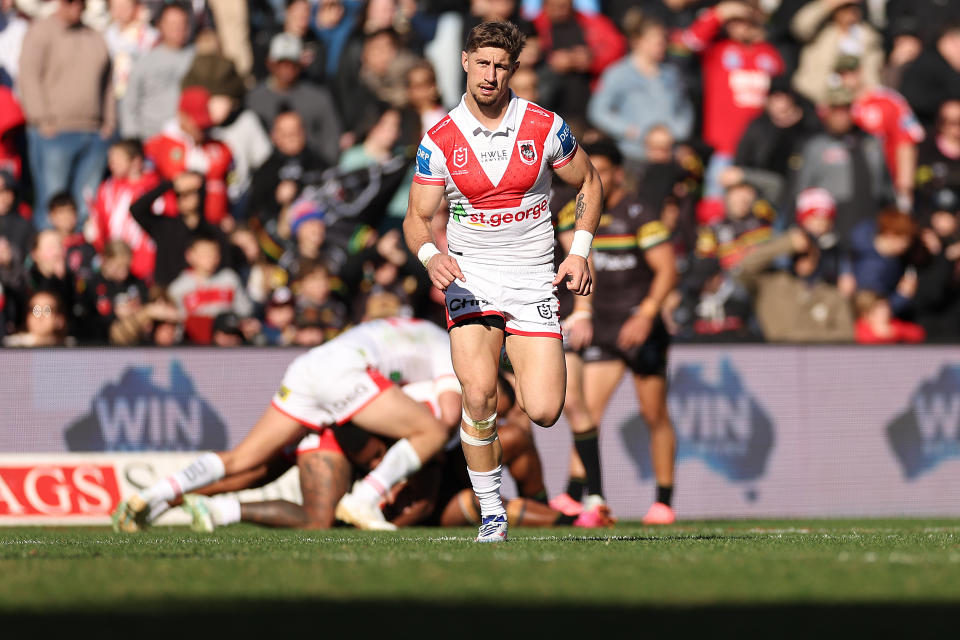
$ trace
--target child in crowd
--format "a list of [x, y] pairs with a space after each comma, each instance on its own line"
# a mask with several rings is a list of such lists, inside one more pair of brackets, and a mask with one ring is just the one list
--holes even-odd
[[58, 296], [53, 291], [37, 291], [28, 299], [25, 322], [25, 331], [5, 337], [2, 344], [7, 347], [25, 347], [60, 346], [74, 343], [73, 339], [67, 336], [67, 319]]
[[264, 323], [261, 334], [264, 339], [264, 344], [274, 346], [285, 346], [293, 344], [296, 333], [296, 328], [294, 324], [296, 317], [295, 298], [288, 287], [277, 287], [271, 294], [267, 302], [264, 313]]
[[95, 272], [99, 267], [99, 257], [96, 249], [88, 243], [77, 227], [78, 219], [77, 204], [71, 195], [65, 191], [52, 196], [48, 204], [48, 215], [51, 226], [61, 234], [64, 248], [66, 265], [69, 271], [81, 282], [89, 282]]
[[923, 342], [926, 337], [925, 330], [918, 324], [901, 320], [893, 316], [890, 303], [888, 299], [868, 290], [859, 290], [854, 297], [854, 304], [857, 316], [855, 327], [855, 339], [857, 343], [866, 344], [915, 343]]
[[349, 312], [345, 304], [333, 296], [333, 279], [327, 266], [322, 261], [306, 261], [301, 263], [294, 284], [296, 295], [296, 312], [298, 326], [308, 327], [315, 322], [322, 328], [325, 339], [330, 339], [346, 329], [349, 323]]
[[211, 344], [214, 318], [221, 312], [233, 311], [243, 318], [247, 318], [253, 313], [253, 304], [248, 298], [238, 275], [230, 268], [220, 268], [220, 245], [217, 238], [209, 233], [200, 231], [194, 234], [189, 243], [185, 255], [189, 268], [181, 273], [170, 285], [169, 291], [178, 308], [185, 317], [184, 335], [192, 342], [199, 344]]
[[153, 240], [133, 218], [129, 208], [139, 197], [159, 184], [159, 179], [155, 172], [144, 169], [144, 156], [141, 144], [135, 140], [120, 140], [112, 144], [108, 151], [108, 166], [110, 175], [99, 187], [92, 208], [92, 213], [84, 228], [84, 234], [98, 251], [102, 251], [110, 240], [121, 240], [129, 246], [132, 252], [130, 271], [134, 276], [148, 282], [152, 282], [156, 255], [156, 246]]
[[104, 247], [102, 254], [102, 261], [99, 273], [95, 274], [83, 293], [85, 299], [83, 304], [84, 314], [85, 337], [102, 343], [108, 340], [111, 325], [119, 318], [128, 317], [147, 303], [148, 291], [144, 282], [131, 273], [131, 267], [133, 254], [129, 246], [121, 240], [111, 240]]

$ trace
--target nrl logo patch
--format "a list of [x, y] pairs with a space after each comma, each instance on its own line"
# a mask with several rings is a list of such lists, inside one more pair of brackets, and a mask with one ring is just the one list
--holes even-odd
[[462, 168], [466, 165], [468, 156], [468, 151], [467, 147], [458, 147], [454, 149], [453, 163], [457, 168]]
[[524, 164], [531, 165], [537, 162], [538, 158], [537, 152], [533, 140], [522, 140], [517, 142], [517, 145], [521, 160]]
[[553, 316], [553, 312], [551, 306], [548, 302], [544, 302], [537, 306], [537, 310], [540, 316], [545, 319], [551, 319]]

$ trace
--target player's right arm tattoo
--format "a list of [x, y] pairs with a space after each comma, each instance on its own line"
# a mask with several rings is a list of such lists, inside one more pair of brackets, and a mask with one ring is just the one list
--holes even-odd
[[579, 221], [583, 216], [585, 212], [586, 208], [584, 201], [584, 193], [579, 193], [576, 200], [575, 211], [575, 221]]

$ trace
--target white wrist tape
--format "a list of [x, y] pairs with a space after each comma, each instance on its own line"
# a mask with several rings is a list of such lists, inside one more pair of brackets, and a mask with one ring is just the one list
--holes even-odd
[[418, 258], [425, 268], [429, 261], [433, 256], [441, 253], [434, 243], [428, 242], [423, 244], [418, 251]]
[[569, 254], [572, 255], [577, 255], [585, 259], [588, 257], [591, 247], [593, 238], [593, 234], [585, 230], [576, 230], [574, 236]]
[[476, 446], [487, 446], [492, 444], [498, 440], [498, 434], [495, 430], [492, 434], [485, 438], [479, 438], [469, 435], [461, 426], [460, 433], [460, 437], [461, 441], [469, 445]]

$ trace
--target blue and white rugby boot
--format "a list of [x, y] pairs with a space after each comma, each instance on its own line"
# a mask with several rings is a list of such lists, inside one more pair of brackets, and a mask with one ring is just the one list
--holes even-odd
[[482, 543], [498, 543], [507, 541], [508, 524], [506, 514], [483, 516], [479, 530], [478, 535], [475, 541]]

